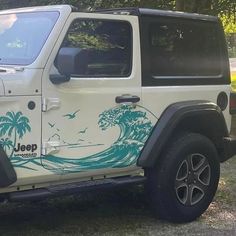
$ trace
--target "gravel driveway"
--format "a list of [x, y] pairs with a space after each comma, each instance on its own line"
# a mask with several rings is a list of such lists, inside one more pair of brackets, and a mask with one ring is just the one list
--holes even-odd
[[144, 199], [144, 195], [141, 187], [136, 187], [121, 191], [84, 195], [80, 197], [66, 197], [62, 199], [55, 199], [36, 203], [18, 204], [2, 204], [0, 208], [0, 235], [8, 236], [9, 235], [25, 236], [32, 235], [37, 236], [41, 235], [45, 236], [80, 235], [106, 235], [111, 236], [115, 235], [119, 236], [128, 235], [161, 235], [165, 236], [180, 235], [236, 235], [236, 157], [222, 165], [222, 175], [216, 197], [206, 213], [199, 219], [192, 223], [176, 225], [161, 221], [153, 218]]
[[[84, 235], [89, 236], [93, 235], [122, 236], [128, 235], [141, 236], [164, 235], [162, 236], [193, 235], [230, 235], [228, 236], [236, 235], [236, 157], [221, 165], [221, 178], [216, 196], [214, 200], [204, 215], [194, 222], [186, 224], [172, 224], [153, 218], [146, 203], [142, 187], [135, 187], [118, 191], [108, 192], [97, 192], [93, 194], [84, 195], [76, 197], [67, 197], [40, 202], [26, 203], [25, 204], [7, 203], [0, 205], [0, 235], [9, 236], [45, 236]], [[236, 120], [233, 126], [236, 132]]]

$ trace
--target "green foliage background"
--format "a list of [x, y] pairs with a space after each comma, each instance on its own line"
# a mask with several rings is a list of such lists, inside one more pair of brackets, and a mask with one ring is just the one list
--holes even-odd
[[76, 7], [82, 11], [87, 10], [87, 11], [105, 8], [133, 7], [155, 8], [169, 10], [175, 10], [196, 13], [200, 13], [212, 15], [220, 16], [223, 22], [226, 34], [228, 39], [229, 45], [229, 50], [230, 56], [236, 57], [236, 0], [17, 0], [0, 0], [0, 9], [6, 9], [11, 8], [31, 6], [42, 5], [65, 4], [70, 4]]
[[236, 21], [236, 0], [22, 0], [18, 1], [14, 0], [0, 0], [0, 9], [5, 9], [10, 8], [31, 6], [42, 5], [65, 4], [69, 4], [73, 5], [77, 7], [81, 10], [93, 10], [101, 8], [107, 8], [130, 7], [138, 7], [153, 8], [175, 10], [189, 12], [200, 13], [212, 15], [217, 15], [223, 17], [225, 20], [225, 25], [229, 26], [227, 29], [228, 32], [236, 31], [236, 25], [231, 23]]
[[78, 7], [82, 10], [87, 9], [87, 10], [100, 8], [123, 7], [134, 7], [132, 6], [141, 7], [156, 8], [163, 9], [180, 10], [190, 12], [195, 12], [209, 14], [214, 15], [223, 14], [235, 14], [236, 4], [235, 0], [22, 0], [18, 1], [12, 0], [1, 0], [0, 8], [6, 8], [19, 7], [41, 5], [64, 4], [70, 4]]

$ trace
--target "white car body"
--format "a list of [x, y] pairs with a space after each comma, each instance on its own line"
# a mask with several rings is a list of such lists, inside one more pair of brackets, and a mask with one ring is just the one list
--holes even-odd
[[[119, 122], [103, 129], [101, 117], [106, 118], [107, 112], [112, 109], [120, 109], [122, 105], [116, 103], [115, 98], [124, 94], [132, 94], [140, 97], [140, 101], [132, 108], [136, 112], [140, 112], [144, 116], [139, 120], [142, 124], [149, 123], [153, 128], [167, 107], [172, 103], [193, 100], [207, 100], [216, 104], [218, 94], [223, 91], [229, 96], [231, 89], [229, 84], [209, 85], [159, 86], [161, 87], [142, 86], [141, 55], [139, 21], [138, 17], [126, 14], [116, 14], [94, 13], [72, 12], [71, 6], [59, 6], [36, 7], [3, 11], [0, 15], [24, 13], [29, 12], [42, 12], [55, 11], [60, 13], [57, 21], [36, 59], [29, 65], [0, 65], [4, 68], [8, 68], [6, 72], [0, 74], [0, 102], [1, 106], [0, 117], [7, 116], [7, 112], [21, 112], [21, 115], [27, 118], [30, 129], [26, 129], [22, 137], [15, 133], [1, 132], [1, 138], [10, 140], [14, 147], [6, 147], [6, 152], [10, 157], [17, 176], [17, 181], [10, 186], [0, 189], [0, 193], [39, 188], [52, 185], [130, 175], [144, 172], [142, 168], [137, 166], [136, 162], [148, 136], [135, 140], [127, 138], [127, 144], [130, 148], [133, 142], [137, 142], [135, 147], [139, 150], [131, 150], [123, 154], [122, 158], [111, 160], [111, 154], [116, 155], [120, 134], [126, 126]], [[54, 62], [64, 38], [72, 22], [78, 18], [98, 19], [130, 22], [132, 29], [132, 59], [132, 71], [129, 76], [112, 78], [106, 77], [94, 77], [84, 78], [72, 77], [69, 82], [56, 85], [49, 80], [49, 76], [54, 72]], [[231, 117], [229, 113], [229, 106], [223, 112], [227, 127], [229, 132], [231, 124]], [[30, 101], [36, 105], [31, 111], [28, 107]], [[0, 120], [0, 127], [5, 124]]]

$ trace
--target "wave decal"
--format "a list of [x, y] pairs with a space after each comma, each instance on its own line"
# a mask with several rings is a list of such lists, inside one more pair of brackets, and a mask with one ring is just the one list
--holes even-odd
[[152, 130], [153, 126], [152, 122], [147, 116], [147, 112], [151, 115], [154, 116], [150, 111], [137, 111], [133, 106], [123, 105], [105, 111], [99, 116], [99, 120], [98, 124], [100, 128], [104, 131], [115, 126], [118, 126], [120, 130], [120, 134], [118, 138], [111, 147], [105, 150], [90, 156], [74, 159], [52, 156], [50, 155], [43, 158], [49, 164], [43, 167], [53, 170], [51, 169], [56, 169], [58, 164], [62, 167], [63, 164], [64, 172], [76, 172], [94, 169], [113, 168], [120, 168], [130, 166], [136, 163], [138, 157], [144, 145]]
[[[140, 153], [153, 128], [152, 120], [155, 119], [155, 123], [157, 121], [157, 117], [150, 111], [140, 106], [135, 106], [141, 108], [137, 111], [135, 107], [127, 105], [121, 105], [105, 111], [99, 115], [98, 125], [103, 132], [118, 125], [120, 132], [118, 139], [108, 148], [96, 154], [76, 159], [55, 156], [53, 155], [44, 156], [43, 159], [44, 160], [43, 167], [51, 171], [60, 173], [62, 170], [66, 173], [71, 173], [95, 169], [112, 168], [118, 168], [127, 167], [135, 164]], [[16, 167], [25, 167], [25, 165], [30, 163], [42, 166], [42, 164], [39, 158], [35, 158], [27, 160], [20, 160], [20, 157], [13, 157], [12, 161]]]

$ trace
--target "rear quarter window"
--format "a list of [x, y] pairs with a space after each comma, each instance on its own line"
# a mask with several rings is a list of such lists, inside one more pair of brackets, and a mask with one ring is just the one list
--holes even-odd
[[149, 41], [150, 57], [151, 73], [155, 76], [204, 76], [219, 75], [221, 71], [220, 59], [221, 57], [219, 37], [217, 35], [217, 28], [214, 23], [180, 21], [176, 23], [172, 21], [161, 21], [159, 22], [150, 24], [149, 31]]
[[171, 17], [153, 17], [147, 18], [143, 17], [141, 25], [142, 59], [143, 63], [142, 67], [143, 71], [143, 86], [158, 85], [178, 85], [219, 84], [228, 82], [227, 75], [227, 56], [223, 32], [218, 21], [210, 21], [186, 19]]

